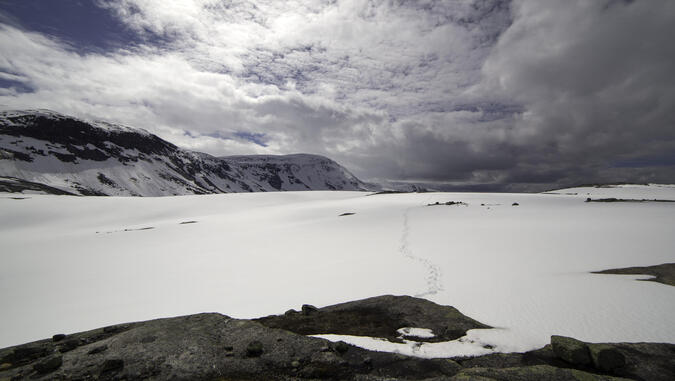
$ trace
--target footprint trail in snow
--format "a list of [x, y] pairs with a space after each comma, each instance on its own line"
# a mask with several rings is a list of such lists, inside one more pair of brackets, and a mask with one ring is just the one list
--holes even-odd
[[435, 294], [442, 290], [441, 277], [442, 279], [440, 267], [435, 264], [428, 259], [420, 257], [414, 255], [410, 247], [409, 236], [410, 232], [409, 215], [411, 208], [407, 208], [403, 215], [403, 228], [401, 238], [401, 244], [399, 250], [403, 256], [411, 260], [421, 263], [427, 270], [426, 283], [427, 281], [427, 289], [423, 292], [413, 295], [416, 297], [423, 297]]

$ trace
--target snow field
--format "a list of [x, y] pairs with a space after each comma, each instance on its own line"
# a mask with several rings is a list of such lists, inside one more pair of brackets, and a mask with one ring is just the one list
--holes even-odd
[[[430, 357], [530, 350], [547, 344], [551, 334], [569, 335], [585, 341], [653, 341], [674, 343], [675, 288], [658, 283], [634, 281], [641, 276], [596, 275], [588, 271], [675, 262], [675, 235], [671, 234], [675, 221], [675, 203], [583, 203], [588, 195], [441, 193], [368, 195], [358, 192], [286, 192], [149, 198], [32, 196], [16, 201], [17, 194], [0, 194], [0, 306], [0, 347], [118, 323], [210, 311], [245, 318], [276, 314], [305, 303], [322, 306], [383, 294], [420, 295], [437, 303], [454, 306], [463, 313], [496, 329], [473, 330], [456, 342], [425, 344], [393, 344], [367, 338], [340, 338], [366, 347]], [[464, 201], [470, 206], [425, 206], [435, 202]], [[639, 197], [675, 199], [675, 187], [657, 197]], [[631, 192], [649, 194], [651, 186]], [[355, 215], [338, 217], [348, 211]]]

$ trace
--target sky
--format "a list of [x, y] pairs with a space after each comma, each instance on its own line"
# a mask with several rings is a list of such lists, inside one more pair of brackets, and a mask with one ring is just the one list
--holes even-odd
[[44, 108], [83, 118], [107, 120], [145, 129], [179, 146], [214, 155], [314, 153], [336, 160], [363, 180], [417, 183], [438, 190], [537, 191], [578, 184], [625, 182], [675, 183], [675, 1], [669, 0], [297, 0], [291, 1], [259, 0], [0, 0], [0, 106], [7, 109]]

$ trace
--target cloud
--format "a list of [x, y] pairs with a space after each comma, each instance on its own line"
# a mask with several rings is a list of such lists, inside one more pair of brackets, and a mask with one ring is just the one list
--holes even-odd
[[[513, 144], [524, 145], [522, 168], [528, 167], [553, 174], [557, 181], [575, 182], [602, 179], [619, 181], [630, 180], [634, 174], [611, 166], [616, 161], [675, 151], [675, 76], [675, 49], [669, 41], [675, 30], [675, 4], [668, 1], [642, 2], [610, 1], [586, 2], [552, 2], [520, 1], [513, 6], [515, 22], [502, 36], [483, 66], [485, 77], [482, 90], [498, 94], [502, 98], [509, 98], [526, 107], [526, 111], [514, 126], [512, 134]], [[673, 167], [645, 168], [644, 174], [652, 173], [654, 179], [672, 181]]]
[[674, 151], [675, 54], [668, 40], [674, 33], [674, 3], [664, 0], [650, 2], [497, 0], [420, 1], [389, 0], [357, 1], [240, 1], [98, 0], [96, 4], [115, 18], [126, 34], [134, 34], [128, 45], [106, 46], [104, 51], [78, 49], [77, 35], [49, 34], [3, 22], [0, 33], [0, 103], [17, 107], [42, 107], [86, 117], [97, 117], [145, 128], [181, 146], [218, 155], [304, 152], [324, 154], [337, 160], [361, 177], [426, 182], [441, 188], [538, 189], [577, 182], [672, 179], [673, 164], [668, 153]]

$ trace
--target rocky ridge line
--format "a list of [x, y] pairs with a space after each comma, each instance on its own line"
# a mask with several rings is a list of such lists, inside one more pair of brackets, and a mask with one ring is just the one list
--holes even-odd
[[0, 191], [18, 192], [27, 191], [57, 194], [139, 196], [158, 196], [242, 192], [318, 190], [372, 190], [374, 185], [364, 183], [339, 164], [323, 156], [305, 154], [283, 155], [260, 155], [217, 157], [180, 148], [144, 130], [103, 122], [87, 121], [45, 110], [0, 111]]

